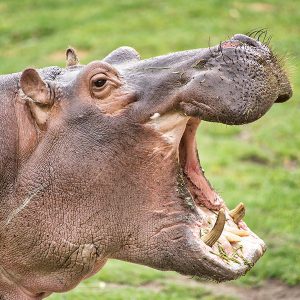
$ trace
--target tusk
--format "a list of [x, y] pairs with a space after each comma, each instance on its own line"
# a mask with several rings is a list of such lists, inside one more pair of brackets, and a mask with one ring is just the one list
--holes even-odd
[[237, 205], [234, 209], [229, 212], [229, 214], [232, 218], [235, 223], [238, 224], [242, 219], [245, 215], [245, 207], [243, 203], [241, 201], [241, 203]]
[[214, 226], [210, 232], [204, 236], [202, 237], [202, 241], [207, 245], [211, 247], [214, 245], [221, 235], [224, 228], [225, 223], [226, 219], [224, 211], [224, 209], [220, 209], [217, 219]]
[[75, 51], [76, 50], [70, 47], [66, 50], [66, 65], [67, 67], [74, 66], [78, 65], [79, 64], [79, 60], [77, 55]]

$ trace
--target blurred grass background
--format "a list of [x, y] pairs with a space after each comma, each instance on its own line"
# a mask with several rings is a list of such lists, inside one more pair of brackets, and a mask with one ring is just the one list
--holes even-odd
[[[0, 0], [0, 74], [20, 71], [28, 66], [41, 67], [52, 65], [64, 66], [65, 49], [70, 45], [77, 49], [82, 63], [87, 63], [92, 60], [100, 59], [119, 46], [126, 45], [136, 48], [144, 58], [181, 50], [208, 46], [208, 39], [214, 45], [236, 33], [244, 33], [256, 28], [268, 28], [273, 38], [273, 49], [281, 56], [287, 57], [287, 67], [294, 89], [294, 97], [290, 102], [273, 106], [270, 112], [260, 120], [252, 124], [237, 127], [206, 123], [201, 126], [198, 133], [198, 143], [203, 165], [210, 180], [231, 208], [242, 200], [247, 206], [246, 222], [255, 232], [267, 242], [268, 251], [251, 272], [237, 282], [241, 284], [257, 285], [268, 279], [278, 279], [290, 285], [300, 284], [300, 113], [300, 71], [299, 67], [300, 49], [300, 2], [295, 0], [251, 1], [229, 1], [221, 0], [201, 1], [195, 0], [153, 1], [139, 0], [100, 1], [82, 0], [75, 1], [59, 0], [14, 0], [6, 1]], [[176, 283], [178, 276], [174, 273], [156, 271], [145, 267], [112, 260], [99, 274], [84, 282], [74, 290], [66, 294], [53, 296], [49, 299], [229, 299], [213, 295], [202, 288]]]

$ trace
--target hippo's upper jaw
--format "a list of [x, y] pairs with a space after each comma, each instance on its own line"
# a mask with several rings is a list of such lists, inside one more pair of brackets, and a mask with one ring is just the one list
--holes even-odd
[[[132, 86], [134, 91], [143, 94], [141, 100], [145, 101], [149, 115], [157, 112], [162, 114], [171, 108], [177, 109], [187, 115], [196, 117], [206, 121], [238, 125], [252, 122], [264, 115], [274, 102], [284, 102], [292, 96], [291, 86], [285, 73], [273, 52], [264, 44], [245, 35], [237, 34], [231, 39], [221, 43], [217, 46], [206, 49], [198, 49], [174, 53], [141, 61], [136, 60], [130, 63], [122, 61], [114, 61], [115, 65], [123, 75], [127, 85]], [[113, 52], [107, 61], [114, 59]], [[116, 57], [120, 53], [116, 50]], [[145, 112], [141, 115], [145, 118]], [[162, 97], [165, 101], [161, 102]]]
[[286, 75], [283, 71], [272, 51], [265, 45], [247, 36], [237, 34], [231, 39], [222, 43], [216, 48], [212, 48], [207, 56], [199, 61], [195, 66], [200, 72], [194, 72], [186, 90], [183, 90], [180, 95], [185, 99], [193, 99], [187, 102], [183, 101], [181, 105], [186, 114], [196, 116], [204, 120], [229, 124], [242, 124], [251, 122], [256, 120], [266, 113], [274, 102], [283, 102], [287, 100], [291, 97], [292, 93], [291, 87]]
[[5, 134], [1, 140], [5, 146], [0, 149], [1, 180], [0, 235], [0, 299], [40, 299], [53, 292], [61, 292], [70, 289], [99, 270], [109, 258], [116, 258], [157, 268], [220, 281], [237, 278], [251, 268], [264, 251], [266, 245], [241, 221], [246, 211], [242, 203], [231, 211], [205, 178], [197, 153], [195, 134], [200, 121], [209, 121], [236, 124], [251, 122], [261, 117], [274, 103], [286, 101], [292, 93], [287, 77], [266, 45], [244, 35], [236, 35], [231, 39], [209, 49], [199, 49], [174, 53], [141, 61], [136, 51], [128, 47], [116, 49], [102, 61], [94, 61], [85, 66], [80, 65], [73, 49], [67, 50], [67, 68], [51, 67], [38, 70], [28, 69], [20, 73], [1, 77], [0, 94], [0, 117]]

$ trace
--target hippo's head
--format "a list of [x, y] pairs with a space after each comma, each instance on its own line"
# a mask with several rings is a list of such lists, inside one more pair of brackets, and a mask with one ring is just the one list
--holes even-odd
[[[84, 278], [96, 272], [107, 258], [115, 258], [145, 265], [162, 270], [173, 270], [184, 274], [221, 281], [234, 279], [247, 272], [265, 251], [265, 244], [242, 221], [245, 211], [243, 203], [230, 211], [224, 202], [204, 176], [196, 149], [195, 134], [200, 121], [209, 121], [230, 124], [244, 124], [258, 119], [276, 102], [282, 102], [290, 98], [292, 93], [288, 79], [272, 52], [266, 45], [245, 35], [235, 35], [233, 38], [209, 49], [199, 49], [174, 53], [145, 60], [141, 60], [137, 52], [131, 48], [123, 47], [114, 51], [102, 61], [95, 61], [85, 66], [77, 64], [77, 57], [72, 49], [67, 50], [68, 66], [64, 69], [50, 67], [42, 70], [26, 69], [20, 77], [20, 98], [30, 113], [25, 121], [33, 134], [29, 144], [25, 142], [23, 159], [14, 196], [18, 204], [6, 220], [7, 231], [21, 223], [20, 235], [24, 234], [28, 237], [17, 249], [23, 253], [22, 262], [18, 264], [20, 274], [31, 274], [31, 278], [40, 278], [40, 269], [47, 282], [37, 279], [34, 290], [45, 291], [56, 291], [70, 288]], [[29, 281], [23, 280], [22, 285], [29, 289]], [[28, 249], [33, 243], [35, 249], [29, 254]]]

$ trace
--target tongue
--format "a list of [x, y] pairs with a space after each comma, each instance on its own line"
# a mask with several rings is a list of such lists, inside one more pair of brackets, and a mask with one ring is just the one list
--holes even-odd
[[190, 119], [187, 124], [186, 129], [183, 136], [181, 141], [182, 145], [181, 153], [183, 154], [183, 164], [184, 172], [189, 180], [189, 188], [198, 204], [206, 207], [213, 210], [218, 210], [223, 206], [223, 201], [217, 193], [213, 189], [207, 179], [205, 178], [203, 169], [201, 167], [200, 162], [197, 155], [196, 145], [196, 141], [195, 137], [197, 128], [201, 120], [194, 119]]

